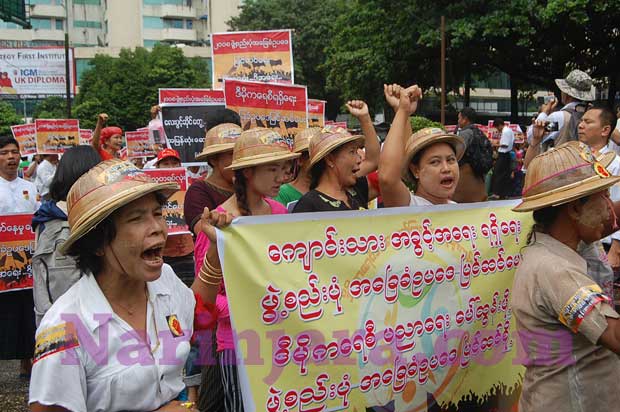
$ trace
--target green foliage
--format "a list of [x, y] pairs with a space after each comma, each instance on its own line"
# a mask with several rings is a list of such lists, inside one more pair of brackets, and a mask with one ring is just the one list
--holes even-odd
[[33, 115], [33, 119], [62, 119], [66, 118], [67, 111], [66, 110], [66, 99], [63, 97], [55, 96], [51, 96], [46, 98], [39, 103], [35, 108]]
[[118, 125], [125, 130], [134, 130], [147, 124], [150, 119], [149, 108], [158, 102], [158, 88], [181, 88], [210, 87], [209, 68], [204, 60], [197, 58], [186, 58], [180, 49], [157, 44], [150, 52], [143, 48], [137, 48], [133, 50], [123, 49], [118, 58], [97, 54], [90, 64], [91, 68], [83, 74], [73, 116], [79, 118], [81, 127], [86, 128], [94, 128], [96, 122], [97, 114], [103, 112], [109, 114], [109, 125]]
[[15, 125], [21, 124], [24, 120], [17, 113], [14, 107], [10, 103], [0, 100], [0, 135], [10, 135], [11, 131], [10, 126]]
[[425, 117], [421, 116], [411, 116], [410, 119], [411, 126], [414, 133], [424, 128], [430, 127], [434, 127], [438, 128], [443, 129], [443, 125], [441, 123], [433, 121]]

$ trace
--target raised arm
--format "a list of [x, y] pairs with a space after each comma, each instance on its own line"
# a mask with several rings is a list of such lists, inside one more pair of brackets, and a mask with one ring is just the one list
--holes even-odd
[[99, 152], [100, 146], [100, 134], [102, 129], [106, 123], [108, 119], [108, 115], [104, 113], [100, 113], [98, 116], [95, 130], [93, 134], [92, 145], [94, 149], [98, 152]]
[[407, 140], [411, 134], [411, 127], [409, 119], [410, 115], [416, 111], [419, 99], [422, 97], [422, 90], [417, 86], [413, 86], [400, 92], [399, 106], [392, 124], [385, 141], [380, 155], [379, 174], [379, 183], [383, 200], [385, 207], [392, 207], [405, 206], [409, 205], [411, 196], [409, 189], [402, 181], [402, 172], [405, 166], [405, 147]]
[[360, 169], [357, 174], [358, 177], [363, 177], [376, 170], [377, 170], [379, 164], [380, 146], [379, 140], [371, 120], [368, 107], [366, 103], [360, 100], [354, 100], [346, 102], [346, 106], [350, 113], [359, 120], [363, 134], [365, 138], [365, 160], [360, 164]]
[[545, 121], [536, 120], [533, 125], [532, 135], [532, 139], [530, 144], [525, 154], [523, 163], [526, 170], [534, 157], [541, 153], [541, 145], [545, 132]]

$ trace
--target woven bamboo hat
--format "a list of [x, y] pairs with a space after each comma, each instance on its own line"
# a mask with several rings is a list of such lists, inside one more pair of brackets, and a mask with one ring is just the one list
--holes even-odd
[[584, 143], [573, 141], [561, 145], [537, 156], [533, 159], [528, 168], [524, 185], [522, 202], [512, 210], [519, 212], [524, 212], [541, 209], [550, 206], [558, 206], [606, 189], [620, 181], [620, 176], [611, 176], [606, 168], [615, 157], [614, 153], [607, 153], [596, 160], [589, 149]]
[[311, 128], [302, 129], [295, 135], [293, 151], [296, 153], [301, 153], [308, 150], [311, 139], [315, 136], [319, 135], [321, 132], [321, 128], [317, 127], [309, 127]]
[[133, 201], [149, 193], [159, 192], [168, 197], [180, 188], [176, 183], [158, 183], [129, 162], [118, 159], [112, 159], [99, 164], [80, 177], [71, 188], [67, 197], [68, 221], [72, 233], [60, 248], [60, 252], [65, 254], [77, 240], [81, 238], [115, 211]]
[[461, 159], [465, 151], [466, 147], [463, 139], [455, 134], [448, 133], [442, 129], [438, 128], [431, 127], [422, 129], [411, 135], [406, 144], [405, 155], [406, 162], [403, 171], [403, 178], [410, 181], [415, 181], [409, 169], [409, 165], [416, 154], [422, 150], [437, 143], [447, 143], [454, 149], [457, 160]]
[[236, 124], [228, 123], [224, 123], [211, 128], [206, 134], [202, 152], [196, 156], [196, 160], [201, 161], [206, 161], [211, 156], [221, 153], [233, 150], [235, 143], [241, 134], [242, 128]]
[[226, 169], [234, 170], [266, 164], [279, 161], [294, 159], [300, 157], [300, 153], [293, 153], [286, 139], [272, 129], [259, 127], [243, 131], [235, 143], [233, 151], [233, 159], [231, 165]]
[[312, 167], [330, 153], [343, 145], [353, 141], [364, 140], [364, 135], [353, 135], [344, 128], [328, 125], [322, 129], [320, 134], [313, 136], [309, 144], [309, 154], [311, 167]]

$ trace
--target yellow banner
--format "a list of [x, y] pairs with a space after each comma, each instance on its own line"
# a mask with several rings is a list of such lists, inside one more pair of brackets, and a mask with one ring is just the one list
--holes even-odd
[[[532, 223], [530, 214], [512, 213], [513, 201], [417, 208], [382, 209], [364, 212], [338, 212], [243, 218], [219, 234], [218, 245], [224, 271], [226, 290], [233, 323], [245, 407], [247, 411], [364, 411], [366, 407], [383, 407], [394, 411], [509, 410], [518, 400], [524, 369], [516, 363], [517, 335], [509, 304], [514, 273]], [[463, 405], [477, 405], [469, 410]]]

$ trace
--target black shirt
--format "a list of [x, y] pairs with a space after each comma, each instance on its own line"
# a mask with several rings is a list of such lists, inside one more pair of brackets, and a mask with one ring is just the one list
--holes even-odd
[[301, 197], [293, 209], [293, 213], [333, 211], [366, 209], [368, 204], [369, 191], [367, 177], [360, 177], [352, 188], [347, 190], [348, 203], [352, 206], [349, 208], [345, 202], [333, 198], [315, 189], [308, 192]]

